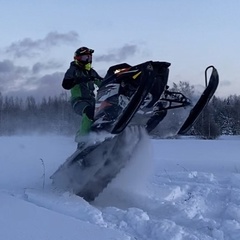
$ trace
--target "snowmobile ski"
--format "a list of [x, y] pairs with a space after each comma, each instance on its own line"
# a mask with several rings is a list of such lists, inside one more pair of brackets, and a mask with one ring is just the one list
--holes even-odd
[[[205, 79], [206, 87], [204, 91], [198, 101], [195, 105], [190, 112], [189, 116], [187, 118], [178, 132], [178, 135], [182, 135], [186, 134], [188, 130], [192, 127], [195, 122], [205, 107], [211, 99], [213, 96], [218, 86], [219, 82], [219, 76], [217, 70], [212, 66], [210, 66], [206, 68], [205, 73]], [[207, 70], [211, 68], [212, 68], [212, 72], [208, 84], [207, 81]]]
[[154, 75], [153, 68], [151, 64], [152, 63], [148, 63], [146, 70], [141, 73], [142, 74], [141, 79], [141, 84], [138, 88], [136, 92], [133, 96], [130, 102], [123, 112], [118, 118], [111, 131], [112, 134], [118, 134], [124, 130], [133, 117], [134, 115], [138, 110], [140, 106], [144, 100], [149, 91], [152, 87], [154, 82], [154, 78], [153, 73]]

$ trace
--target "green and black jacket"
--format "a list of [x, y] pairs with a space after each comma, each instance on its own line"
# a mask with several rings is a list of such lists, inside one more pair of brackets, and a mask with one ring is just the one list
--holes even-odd
[[78, 100], [90, 100], [94, 98], [95, 98], [94, 91], [95, 87], [94, 86], [95, 83], [98, 87], [100, 84], [102, 79], [94, 69], [92, 67], [90, 70], [86, 70], [84, 67], [80, 66], [73, 61], [71, 63], [69, 68], [65, 74], [64, 78], [62, 82], [62, 87], [67, 90], [71, 90], [71, 99], [72, 103]]

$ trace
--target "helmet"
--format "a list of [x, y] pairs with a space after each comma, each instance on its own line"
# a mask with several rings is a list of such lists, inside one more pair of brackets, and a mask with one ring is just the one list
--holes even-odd
[[74, 60], [75, 60], [77, 64], [82, 64], [84, 65], [92, 62], [92, 53], [95, 51], [92, 49], [90, 49], [86, 47], [82, 47], [78, 49], [77, 49], [74, 54]]

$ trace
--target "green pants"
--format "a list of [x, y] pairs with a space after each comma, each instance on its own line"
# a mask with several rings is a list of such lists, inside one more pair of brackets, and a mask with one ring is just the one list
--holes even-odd
[[81, 120], [80, 126], [78, 130], [76, 135], [79, 137], [88, 135], [91, 129], [91, 126], [93, 122], [95, 106], [95, 99], [91, 99], [93, 100], [85, 101], [80, 100], [73, 102], [73, 104], [72, 105], [75, 112], [82, 117]]

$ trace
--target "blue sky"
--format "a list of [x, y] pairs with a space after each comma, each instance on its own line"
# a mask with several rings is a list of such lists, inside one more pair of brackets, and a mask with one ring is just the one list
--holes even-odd
[[81, 46], [86, 46], [95, 49], [93, 66], [103, 77], [109, 66], [122, 62], [126, 62], [133, 65], [149, 60], [166, 61], [171, 63], [169, 79], [169, 86], [172, 82], [187, 81], [194, 85], [204, 85], [204, 70], [209, 65], [213, 65], [218, 69], [221, 83], [215, 95], [223, 97], [233, 94], [240, 95], [239, 79], [240, 73], [239, 59], [240, 49], [240, 0], [204, 0], [200, 1], [188, 0], [144, 0], [120, 1], [108, 0], [104, 1], [94, 0], [52, 0], [32, 1], [28, 0], [20, 1], [14, 0], [8, 1], [0, 0], [1, 9], [0, 22], [1, 35], [0, 42], [0, 92], [4, 95], [12, 95], [16, 96], [33, 95], [40, 98], [45, 95], [55, 95], [63, 91], [61, 87], [62, 76], [67, 69], [76, 49]]

